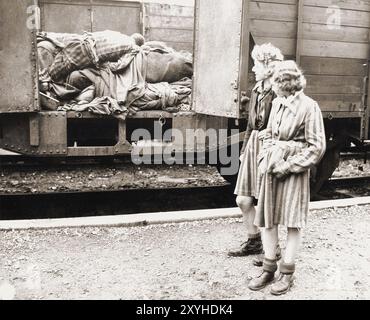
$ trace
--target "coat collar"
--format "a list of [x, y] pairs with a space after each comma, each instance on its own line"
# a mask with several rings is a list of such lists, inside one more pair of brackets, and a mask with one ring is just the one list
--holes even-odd
[[264, 88], [263, 85], [263, 81], [258, 81], [260, 82], [257, 82], [253, 89], [253, 91], [257, 92], [261, 94], [266, 94], [271, 90], [271, 86], [267, 87], [269, 88]]
[[277, 104], [286, 106], [295, 116], [297, 113], [297, 108], [299, 104], [299, 102], [303, 95], [304, 95], [303, 90], [297, 92], [293, 95], [288, 96], [287, 98], [283, 97], [277, 97], [274, 102]]

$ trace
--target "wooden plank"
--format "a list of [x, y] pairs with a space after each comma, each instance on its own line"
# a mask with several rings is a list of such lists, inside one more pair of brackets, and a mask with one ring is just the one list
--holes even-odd
[[356, 1], [350, 0], [305, 0], [305, 5], [319, 7], [319, 6], [327, 8], [331, 6], [336, 6], [340, 8], [341, 9], [347, 9], [361, 11], [365, 11], [370, 12], [370, 2], [367, 0], [354, 0]]
[[[142, 28], [140, 22], [140, 7], [127, 7], [122, 5], [121, 3], [122, 7], [102, 6], [92, 6], [93, 18], [92, 31], [94, 32], [107, 30], [111, 30], [118, 31], [125, 34], [130, 35], [134, 33], [140, 33]], [[121, 17], [125, 17], [124, 19]]]
[[303, 19], [304, 1], [302, 0], [298, 0], [297, 13], [298, 16], [297, 20], [297, 27], [296, 46], [296, 60], [298, 64], [300, 64], [300, 60], [302, 48], [303, 24]]
[[316, 101], [317, 101], [322, 111], [343, 112], [353, 112], [360, 111], [361, 103], [361, 95], [356, 95], [334, 94], [308, 94], [309, 96]]
[[355, 43], [337, 42], [331, 41], [309, 40], [304, 40], [303, 43], [302, 55], [310, 56], [323, 57], [351, 58], [354, 59], [367, 59], [368, 55], [369, 48], [369, 44]]
[[[49, 32], [74, 33], [82, 33], [85, 31], [92, 32], [91, 19], [91, 7], [86, 5], [78, 5], [56, 4], [51, 4], [45, 3], [43, 6], [43, 10], [44, 14], [43, 19], [43, 25], [45, 30]], [[67, 18], [61, 19], [61, 17], [69, 17]]]
[[267, 3], [282, 4], [286, 4], [295, 5], [297, 2], [297, 0], [263, 0], [261, 1], [257, 0], [253, 2], [263, 3]]
[[[341, 26], [366, 27], [367, 29], [370, 25], [370, 16], [367, 12], [351, 10], [340, 10]], [[331, 14], [326, 7], [317, 7], [305, 6], [304, 13], [304, 22], [311, 23], [327, 24], [329, 20], [328, 20]]]
[[192, 17], [182, 17], [162, 16], [148, 16], [146, 20], [146, 23], [148, 27], [155, 28], [173, 28], [189, 30], [193, 30], [194, 24], [194, 18]]
[[285, 56], [286, 55], [295, 56], [296, 52], [296, 40], [294, 37], [293, 39], [281, 38], [260, 37], [254, 37], [256, 44], [260, 45], [264, 43], [271, 43], [275, 46], [279, 48]]
[[90, 0], [92, 5], [97, 5], [114, 6], [125, 7], [140, 8], [141, 4], [139, 2], [122, 0]]
[[170, 41], [173, 42], [181, 42], [192, 43], [193, 39], [193, 31], [191, 30], [183, 30], [159, 28], [150, 28], [147, 32], [146, 36], [147, 40], [152, 40], [168, 42]]
[[166, 43], [171, 47], [178, 51], [183, 50], [190, 52], [193, 51], [194, 7], [159, 4], [147, 3], [144, 5], [145, 11], [145, 15], [144, 19], [145, 23], [145, 38], [149, 41], [153, 40], [158, 41], [162, 41]]
[[367, 81], [363, 98], [364, 115], [361, 121], [361, 130], [362, 138], [365, 140], [370, 138], [369, 129], [370, 131], [370, 64], [369, 66], [370, 60], [370, 52], [369, 54], [366, 69], [367, 77], [366, 81]]
[[150, 16], [156, 15], [161, 16], [171, 16], [180, 17], [178, 16], [187, 17], [193, 17], [194, 15], [194, 8], [190, 6], [184, 6], [172, 5], [164, 4], [146, 3], [145, 6], [145, 10], [147, 15]]
[[307, 85], [306, 92], [312, 94], [357, 94], [361, 95], [363, 90], [363, 78], [354, 76], [344, 76], [340, 77], [336, 76], [309, 75], [308, 75], [307, 76]]
[[274, 20], [277, 21], [296, 21], [297, 17], [297, 8], [296, 4], [292, 5], [293, 4], [285, 4], [271, 3], [251, 1], [250, 4], [250, 18], [253, 19]]
[[260, 20], [252, 19], [250, 22], [250, 31], [254, 37], [265, 37], [288, 38], [295, 38], [297, 31], [297, 22], [272, 21], [266, 20]]
[[305, 73], [311, 75], [333, 75], [356, 76], [365, 77], [367, 68], [366, 66], [367, 60], [353, 59], [336, 58], [318, 57], [313, 57], [301, 56], [301, 66]]
[[339, 29], [328, 29], [327, 25], [321, 24], [303, 23], [303, 39], [318, 40], [333, 41], [363, 43], [368, 43], [370, 39], [370, 34], [368, 28], [353, 27], [343, 26]]
[[74, 1], [68, 0], [39, 0], [39, 2], [41, 5], [42, 6], [44, 4], [61, 4], [78, 5], [83, 5], [90, 6], [91, 2], [90, 0], [72, 0]]

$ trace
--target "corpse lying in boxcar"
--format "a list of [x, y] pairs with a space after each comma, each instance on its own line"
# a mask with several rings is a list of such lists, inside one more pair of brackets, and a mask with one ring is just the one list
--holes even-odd
[[163, 44], [159, 46], [157, 42], [149, 42], [144, 45], [144, 40], [141, 35], [135, 34], [130, 37], [114, 31], [105, 31], [82, 35], [72, 34], [40, 33], [38, 39], [38, 45], [40, 89], [42, 93], [42, 108], [49, 110], [59, 110], [88, 111], [100, 114], [110, 114], [124, 118], [127, 114], [141, 110], [163, 110], [171, 112], [190, 109], [191, 79], [193, 71], [191, 55], [177, 52]]

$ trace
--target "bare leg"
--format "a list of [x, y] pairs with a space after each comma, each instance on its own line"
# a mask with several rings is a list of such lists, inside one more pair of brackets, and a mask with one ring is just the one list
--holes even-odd
[[263, 235], [263, 239], [264, 243], [263, 244], [265, 252], [265, 256], [263, 260], [263, 272], [258, 276], [250, 281], [248, 285], [248, 288], [254, 291], [263, 289], [266, 285], [270, 284], [274, 279], [275, 273], [277, 269], [276, 252], [278, 240], [278, 227], [276, 226], [272, 228], [264, 229]]
[[292, 228], [288, 228], [287, 243], [285, 252], [284, 261], [287, 264], [294, 264], [295, 262], [298, 251], [301, 244], [302, 238], [302, 233], [301, 229]]
[[250, 235], [260, 234], [258, 227], [255, 226], [254, 223], [256, 212], [254, 205], [254, 201], [252, 197], [238, 196], [236, 200], [237, 204], [241, 210], [243, 215], [243, 220], [247, 230], [249, 236]]
[[261, 254], [263, 251], [260, 229], [254, 225], [254, 221], [256, 213], [254, 206], [254, 199], [251, 197], [243, 197], [237, 196], [237, 203], [241, 210], [243, 214], [244, 225], [247, 232], [247, 237], [245, 237], [247, 241], [244, 242], [239, 249], [229, 251], [227, 255], [234, 257], [239, 257], [244, 256]]
[[276, 260], [276, 253], [278, 242], [278, 226], [274, 226], [276, 227], [265, 229], [264, 228], [263, 245], [265, 252], [265, 258], [269, 259], [270, 260]]
[[295, 271], [295, 261], [301, 241], [302, 237], [302, 230], [295, 228], [288, 228], [287, 242], [284, 260], [280, 265], [280, 274], [278, 279], [271, 287], [270, 292], [274, 295], [280, 295], [284, 294], [289, 291], [293, 283], [294, 279], [293, 275]]

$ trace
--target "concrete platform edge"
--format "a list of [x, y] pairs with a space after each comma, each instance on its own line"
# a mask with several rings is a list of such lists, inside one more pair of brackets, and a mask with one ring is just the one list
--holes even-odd
[[[106, 216], [74, 218], [52, 219], [28, 220], [0, 220], [0, 230], [27, 230], [36, 229], [34, 230], [57, 228], [72, 228], [95, 227], [133, 227], [159, 224], [163, 224], [187, 222], [219, 219], [232, 218], [241, 218], [241, 213], [239, 208], [228, 208], [224, 209], [211, 209], [190, 211], [168, 212], [137, 214], [128, 215]], [[310, 210], [319, 210], [331, 208], [347, 207], [351, 206], [366, 205], [370, 204], [370, 197], [362, 197], [360, 198], [355, 198], [335, 200], [319, 201], [310, 203]]]

